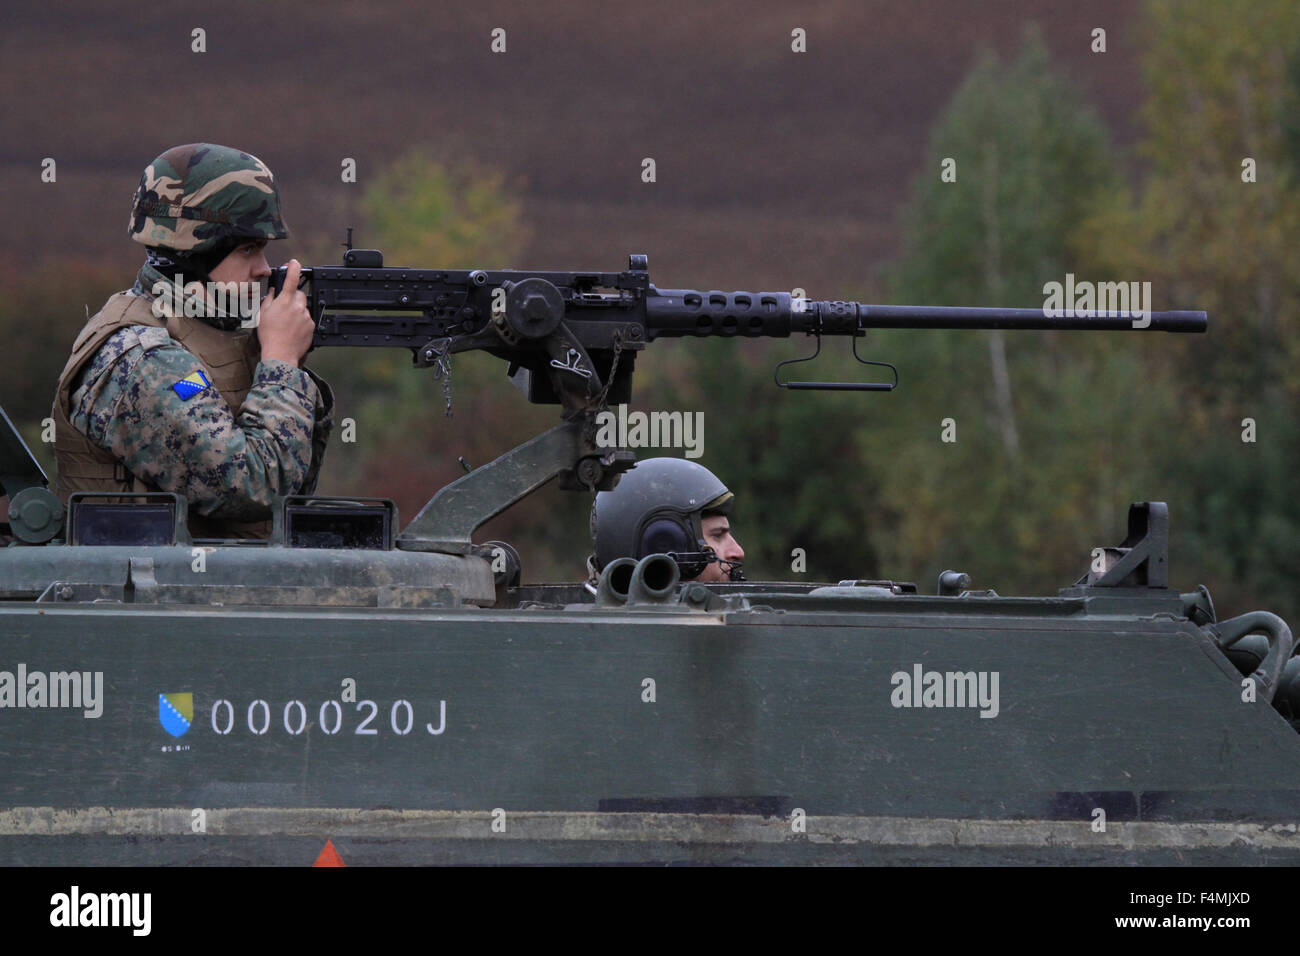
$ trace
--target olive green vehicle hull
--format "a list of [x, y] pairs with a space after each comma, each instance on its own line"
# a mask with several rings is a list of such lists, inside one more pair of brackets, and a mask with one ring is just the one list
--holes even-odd
[[[53, 673], [103, 674], [98, 717], [52, 694], [0, 705], [0, 865], [311, 864], [329, 839], [347, 865], [492, 863], [761, 864], [928, 863], [1246, 864], [1300, 861], [1300, 737], [1267, 702], [1244, 699], [1242, 675], [1166, 589], [1109, 597], [1015, 598], [864, 593], [824, 597], [762, 584], [721, 586], [714, 610], [681, 606], [605, 607], [579, 603], [577, 587], [530, 588], [522, 607], [275, 606], [226, 603], [200, 606], [167, 586], [167, 567], [189, 559], [189, 548], [132, 550], [98, 549], [100, 567], [120, 566], [118, 591], [97, 584], [25, 594], [22, 583], [50, 577], [62, 547], [0, 549], [0, 672]], [[215, 576], [247, 580], [263, 549], [217, 548], [206, 559]], [[390, 553], [410, 562], [451, 561], [447, 555]], [[164, 720], [160, 705], [180, 710], [189, 725]], [[139, 573], [142, 554], [156, 576]]]

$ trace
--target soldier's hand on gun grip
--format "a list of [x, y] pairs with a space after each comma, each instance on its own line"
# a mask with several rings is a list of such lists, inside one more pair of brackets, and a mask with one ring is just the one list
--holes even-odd
[[298, 287], [302, 265], [295, 259], [291, 259], [287, 266], [285, 281], [279, 295], [269, 295], [262, 300], [257, 332], [261, 345], [262, 359], [275, 359], [298, 366], [312, 344], [315, 326], [307, 308], [306, 294]]

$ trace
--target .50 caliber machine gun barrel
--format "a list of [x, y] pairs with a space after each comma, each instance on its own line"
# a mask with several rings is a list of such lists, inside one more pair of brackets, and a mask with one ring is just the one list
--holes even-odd
[[1094, 311], [1073, 315], [1053, 315], [1047, 309], [876, 305], [844, 301], [815, 301], [794, 298], [789, 293], [701, 292], [690, 290], [660, 290], [651, 286], [646, 298], [648, 339], [661, 336], [722, 335], [779, 336], [794, 331], [832, 335], [854, 335], [868, 329], [889, 328], [978, 330], [983, 329], [1034, 330], [1145, 330], [1175, 332], [1205, 332], [1209, 321], [1204, 311], [1173, 311], [1140, 313], [1125, 311]]

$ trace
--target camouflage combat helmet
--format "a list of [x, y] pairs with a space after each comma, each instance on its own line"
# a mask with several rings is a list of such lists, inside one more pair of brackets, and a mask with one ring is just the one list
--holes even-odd
[[133, 206], [129, 230], [131, 238], [151, 248], [160, 248], [191, 256], [206, 253], [240, 239], [284, 239], [289, 232], [281, 216], [279, 195], [271, 171], [255, 156], [227, 147], [203, 143], [172, 147], [149, 164], [142, 175]]
[[[692, 461], [672, 458], [656, 458], [642, 461], [622, 476], [615, 490], [597, 493], [591, 516], [591, 531], [595, 546], [595, 563], [597, 570], [620, 557], [642, 558], [650, 554], [700, 552], [705, 550], [701, 517], [706, 512], [725, 514], [731, 507], [733, 495], [711, 471]], [[696, 570], [682, 566], [683, 579], [691, 579], [703, 571], [702, 565]]]

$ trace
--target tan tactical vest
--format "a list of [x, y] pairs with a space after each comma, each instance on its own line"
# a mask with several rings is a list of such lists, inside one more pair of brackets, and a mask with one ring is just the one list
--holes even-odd
[[[113, 455], [93, 443], [69, 422], [71, 396], [78, 373], [110, 336], [121, 329], [137, 325], [160, 327], [198, 359], [206, 375], [230, 407], [233, 415], [238, 416], [254, 378], [261, 351], [252, 333], [223, 332], [189, 316], [156, 317], [153, 312], [151, 298], [118, 292], [83, 328], [73, 345], [72, 353], [59, 378], [52, 414], [55, 423], [56, 491], [65, 504], [69, 495], [78, 491], [135, 492], [160, 490], [129, 473]], [[194, 537], [265, 538], [270, 534], [271, 521], [237, 522], [206, 518], [190, 512], [189, 527]]]

